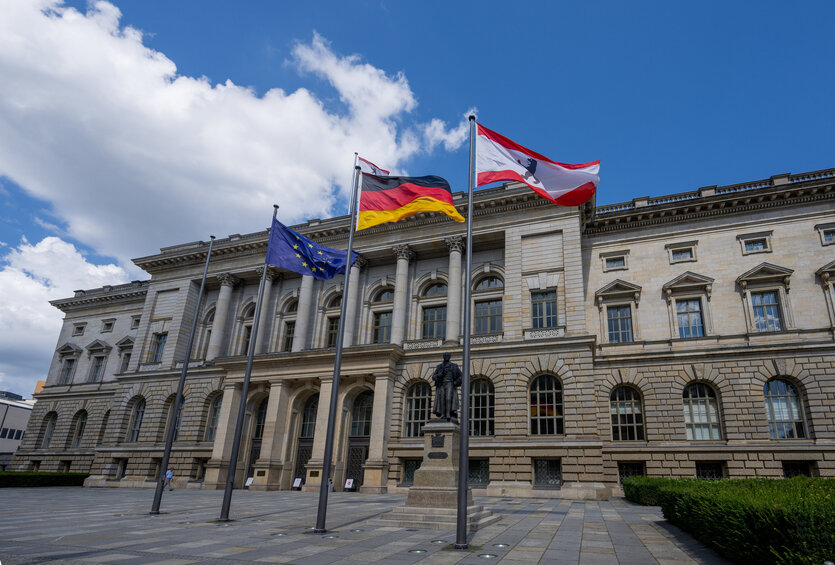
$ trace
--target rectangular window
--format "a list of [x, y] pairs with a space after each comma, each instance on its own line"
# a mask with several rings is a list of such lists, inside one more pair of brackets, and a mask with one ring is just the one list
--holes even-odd
[[420, 468], [422, 461], [421, 459], [403, 459], [403, 473], [402, 484], [406, 484], [408, 485], [413, 484], [415, 471]]
[[469, 484], [476, 487], [480, 486], [484, 487], [490, 482], [489, 473], [489, 459], [469, 459], [468, 474], [468, 480]]
[[5, 439], [7, 436], [8, 432], [8, 428], [2, 428], [2, 430], [0, 430], [0, 439]]
[[114, 321], [112, 320], [105, 320], [103, 321], [102, 322], [102, 326], [101, 333], [103, 333], [112, 332], [114, 325]]
[[645, 462], [618, 462], [618, 474], [619, 484], [622, 484], [623, 479], [634, 476], [645, 476]]
[[718, 480], [724, 478], [725, 475], [724, 470], [724, 464], [721, 462], [696, 462], [696, 476], [698, 479], [713, 480]]
[[495, 299], [494, 300], [480, 301], [475, 303], [475, 334], [481, 334], [500, 333], [502, 330], [502, 299]]
[[767, 240], [763, 238], [758, 239], [754, 239], [750, 240], [744, 242], [745, 251], [748, 253], [759, 252], [767, 250]]
[[86, 325], [86, 323], [82, 323], [78, 324], [74, 324], [73, 331], [72, 335], [75, 336], [82, 336], [84, 333]]
[[678, 249], [672, 250], [671, 254], [673, 262], [678, 262], [687, 261], [693, 258], [692, 248], [685, 248], [683, 249]]
[[161, 363], [163, 358], [164, 351], [167, 339], [167, 331], [162, 333], [157, 333], [153, 334], [152, 348], [151, 363]]
[[677, 317], [679, 332], [679, 337], [683, 339], [688, 338], [704, 336], [704, 328], [701, 309], [701, 301], [697, 297], [696, 299], [676, 300], [676, 307]]
[[536, 292], [531, 293], [532, 325], [534, 329], [552, 328], [557, 326], [557, 303], [555, 290]]
[[533, 459], [534, 471], [534, 486], [540, 488], [559, 488], [561, 485], [560, 459]]
[[372, 341], [375, 344], [385, 344], [390, 342], [392, 322], [392, 312], [379, 312], [374, 314], [374, 321]]
[[423, 339], [444, 339], [446, 327], [446, 306], [438, 306], [436, 307], [427, 307], [423, 308], [423, 312], [422, 335]]
[[243, 327], [244, 333], [243, 346], [241, 354], [244, 355], [248, 355], [252, 334], [252, 325], [247, 325]]
[[784, 478], [790, 478], [798, 476], [804, 476], [809, 477], [814, 476], [813, 471], [813, 463], [808, 461], [782, 461], [783, 472]]
[[15, 435], [14, 439], [17, 440], [21, 439], [23, 432], [23, 430], [15, 430]]
[[105, 358], [104, 356], [94, 356], [92, 364], [88, 382], [94, 383], [101, 381], [103, 374]]
[[605, 259], [606, 269], [609, 270], [622, 269], [626, 267], [625, 259], [622, 255], [617, 257], [611, 257]]
[[74, 358], [69, 358], [64, 360], [61, 376], [59, 384], [69, 384], [72, 377], [73, 372], [76, 361]]
[[767, 291], [765, 292], [752, 292], [751, 297], [754, 319], [755, 332], [774, 332], [783, 330], [777, 291]]
[[131, 321], [131, 329], [138, 329], [139, 327], [141, 318], [138, 316], [134, 316]]
[[333, 317], [327, 318], [327, 326], [326, 347], [330, 348], [336, 346], [338, 331], [339, 322], [340, 318], [338, 317]]
[[127, 351], [123, 353], [120, 369], [120, 372], [125, 373], [128, 369], [131, 357], [131, 351]]
[[288, 352], [292, 350], [292, 346], [294, 338], [296, 321], [292, 320], [290, 321], [286, 321], [284, 325], [284, 335], [283, 342], [282, 351]]
[[822, 236], [825, 243], [835, 243], [835, 229], [825, 229], [827, 230], [823, 230]]
[[624, 305], [620, 306], [607, 306], [608, 333], [608, 338], [610, 343], [625, 343], [633, 341], [631, 309], [631, 305]]

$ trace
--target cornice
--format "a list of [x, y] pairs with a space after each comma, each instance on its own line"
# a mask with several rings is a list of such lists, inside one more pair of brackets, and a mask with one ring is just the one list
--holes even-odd
[[144, 300], [147, 293], [150, 281], [133, 281], [133, 282], [121, 285], [106, 285], [99, 288], [87, 290], [76, 290], [74, 297], [49, 301], [50, 304], [64, 312], [106, 303], [123, 303]]

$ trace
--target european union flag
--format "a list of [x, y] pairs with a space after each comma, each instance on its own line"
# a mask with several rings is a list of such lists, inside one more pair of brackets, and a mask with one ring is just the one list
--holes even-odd
[[[277, 220], [273, 219], [266, 259], [266, 264], [305, 275], [309, 275], [321, 280], [331, 279], [337, 274], [344, 274], [346, 267], [347, 252], [331, 248], [318, 244], [285, 226]], [[356, 260], [359, 254], [354, 251], [351, 264]]]

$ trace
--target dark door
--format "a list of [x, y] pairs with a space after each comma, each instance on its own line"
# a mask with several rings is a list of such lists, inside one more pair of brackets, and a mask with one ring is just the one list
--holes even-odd
[[359, 438], [349, 438], [348, 458], [346, 472], [346, 479], [354, 479], [354, 489], [358, 490], [363, 483], [364, 471], [364, 464], [368, 456], [369, 439], [364, 436]]
[[305, 468], [312, 455], [313, 439], [311, 438], [299, 438], [293, 479], [300, 478], [303, 485], [306, 480], [306, 473]]

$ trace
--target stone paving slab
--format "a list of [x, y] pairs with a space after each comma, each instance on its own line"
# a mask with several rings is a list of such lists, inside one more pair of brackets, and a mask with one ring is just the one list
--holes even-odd
[[370, 564], [472, 565], [478, 563], [572, 565], [726, 564], [725, 560], [663, 519], [657, 507], [639, 507], [619, 498], [608, 501], [573, 501], [553, 499], [478, 498], [476, 503], [503, 517], [500, 521], [470, 535], [468, 552], [451, 549], [456, 532], [373, 526], [371, 520], [405, 502], [405, 495], [369, 495], [354, 493], [331, 493], [329, 500], [326, 534], [312, 534], [318, 500], [317, 493], [234, 491], [230, 523], [217, 522], [223, 492], [185, 489], [165, 492], [160, 516], [148, 515], [154, 492], [147, 489], [90, 489], [61, 487], [26, 489], [0, 489], [0, 561], [4, 565], [28, 565], [44, 563], [71, 565], [99, 564], [132, 565], [252, 564], [281, 563], [293, 565]]

